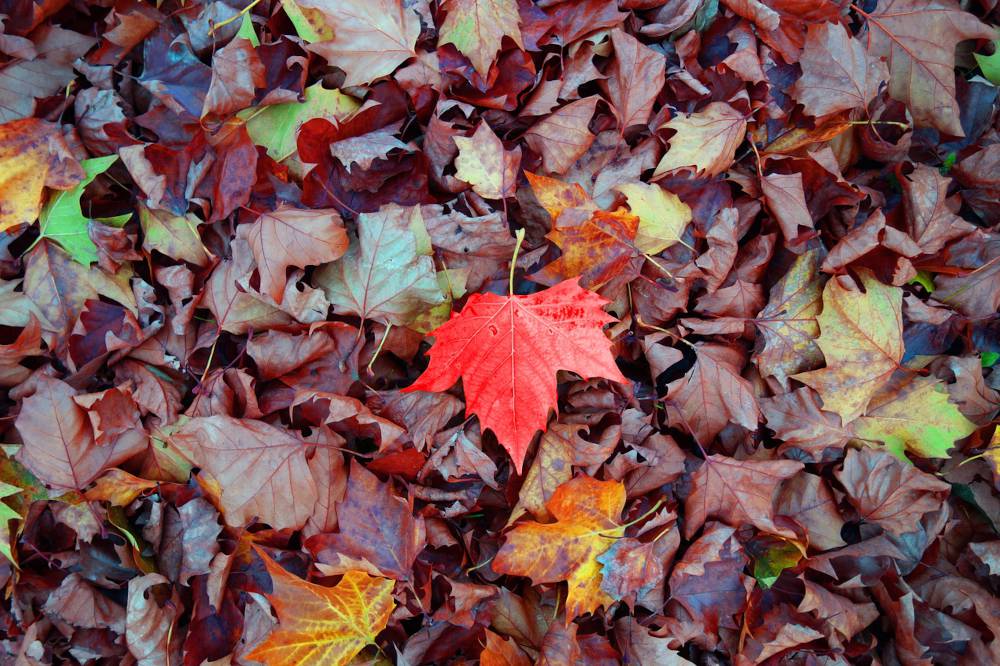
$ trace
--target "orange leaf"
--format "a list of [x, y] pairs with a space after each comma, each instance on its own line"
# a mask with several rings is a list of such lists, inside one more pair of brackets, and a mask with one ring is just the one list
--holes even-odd
[[278, 617], [278, 626], [246, 657], [273, 666], [295, 666], [317, 664], [340, 666], [347, 664], [367, 645], [374, 644], [377, 636], [386, 626], [394, 607], [392, 596], [394, 582], [357, 571], [347, 572], [336, 586], [326, 587], [302, 580], [284, 570], [261, 550], [254, 548], [263, 561], [272, 580], [273, 592], [266, 595]]
[[618, 524], [626, 499], [625, 486], [619, 481], [600, 481], [582, 475], [558, 487], [547, 504], [547, 509], [556, 519], [556, 523], [544, 524], [533, 522], [520, 523], [508, 533], [506, 541], [493, 562], [493, 568], [500, 573], [530, 577], [535, 584], [568, 581], [569, 589], [566, 605], [567, 620], [615, 601], [601, 588], [603, 566], [597, 559], [613, 545], [614, 541], [624, 535], [624, 528]]

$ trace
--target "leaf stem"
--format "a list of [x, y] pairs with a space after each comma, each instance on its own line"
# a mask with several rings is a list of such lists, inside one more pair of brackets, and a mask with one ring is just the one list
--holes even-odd
[[513, 253], [510, 265], [509, 278], [509, 296], [514, 296], [514, 275], [517, 259], [525, 234], [525, 228], [520, 228], [515, 232], [516, 244]]

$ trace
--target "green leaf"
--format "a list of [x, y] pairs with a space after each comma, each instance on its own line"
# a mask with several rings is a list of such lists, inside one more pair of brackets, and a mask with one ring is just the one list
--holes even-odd
[[304, 90], [305, 101], [273, 105], [240, 114], [246, 121], [246, 128], [251, 139], [255, 144], [264, 147], [271, 158], [277, 161], [282, 161], [295, 154], [297, 150], [296, 141], [299, 128], [307, 121], [316, 118], [326, 118], [332, 120], [343, 119], [360, 107], [355, 99], [336, 90], [325, 89], [319, 82]]
[[803, 556], [799, 548], [789, 541], [777, 541], [769, 546], [758, 556], [754, 558], [754, 568], [753, 573], [754, 577], [763, 588], [767, 589], [775, 583], [785, 569], [796, 566]]
[[940, 381], [924, 377], [918, 377], [908, 383], [893, 387], [874, 397], [869, 405], [867, 413], [855, 422], [857, 436], [866, 440], [882, 442], [891, 453], [905, 460], [905, 450], [926, 458], [948, 458], [955, 441], [967, 436], [976, 430], [976, 426], [963, 415], [954, 404], [949, 402], [947, 393]]
[[[72, 189], [56, 192], [47, 202], [40, 215], [40, 239], [45, 238], [51, 239], [65, 249], [72, 259], [83, 265], [89, 265], [97, 260], [97, 249], [88, 233], [88, 226], [92, 219], [84, 215], [81, 209], [80, 200], [85, 189], [97, 176], [106, 171], [118, 158], [116, 154], [103, 157], [89, 159], [79, 162], [85, 172], [85, 178]], [[129, 214], [98, 220], [112, 226], [120, 227], [129, 219]]]
[[991, 351], [984, 351], [981, 356], [981, 364], [983, 368], [991, 367], [995, 365], [1000, 358], [1000, 353]]
[[239, 31], [237, 33], [236, 38], [242, 38], [248, 40], [254, 48], [258, 47], [260, 43], [256, 33], [251, 19], [249, 13], [243, 14]]
[[995, 85], [1000, 85], [1000, 39], [994, 42], [994, 50], [993, 54], [988, 56], [979, 54], [974, 54], [976, 59], [983, 74], [989, 81]]
[[924, 287], [928, 293], [933, 293], [935, 286], [933, 282], [933, 275], [926, 271], [919, 271], [915, 277], [908, 284], [918, 284]]
[[[13, 520], [17, 520], [21, 518], [20, 514], [4, 502], [0, 501], [0, 554], [3, 554], [13, 565], [18, 566], [12, 554], [11, 543], [11, 535], [9, 521]], [[0, 500], [10, 496], [20, 493], [22, 489], [0, 481]]]
[[299, 36], [306, 42], [310, 43], [324, 40], [324, 35], [319, 32], [317, 25], [312, 22], [294, 0], [281, 0], [281, 5], [296, 31]]

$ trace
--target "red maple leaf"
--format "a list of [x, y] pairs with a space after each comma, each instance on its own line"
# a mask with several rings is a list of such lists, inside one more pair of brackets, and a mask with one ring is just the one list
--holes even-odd
[[609, 342], [601, 327], [614, 319], [602, 310], [607, 300], [580, 287], [575, 277], [533, 295], [504, 297], [493, 294], [473, 294], [461, 312], [431, 333], [435, 339], [428, 368], [406, 391], [444, 391], [462, 377], [467, 404], [466, 415], [477, 414], [483, 427], [491, 429], [510, 454], [519, 473], [532, 438], [538, 430], [545, 430], [550, 409], [557, 408], [556, 374], [559, 369], [571, 371], [585, 378], [600, 376], [620, 382], [628, 382], [615, 365]]

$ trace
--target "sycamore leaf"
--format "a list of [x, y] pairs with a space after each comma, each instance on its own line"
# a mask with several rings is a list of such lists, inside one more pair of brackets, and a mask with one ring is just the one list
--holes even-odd
[[455, 160], [457, 178], [470, 184], [474, 192], [487, 199], [502, 199], [513, 195], [521, 158], [521, 151], [519, 147], [512, 151], [506, 151], [502, 143], [486, 122], [481, 122], [472, 137], [454, 137], [459, 153]]
[[139, 209], [139, 220], [143, 233], [143, 247], [149, 251], [155, 250], [169, 257], [191, 263], [198, 266], [207, 266], [212, 258], [201, 239], [199, 231], [200, 219], [192, 213], [181, 216], [159, 209], [152, 209], [140, 204]]
[[212, 59], [212, 79], [206, 95], [201, 115], [202, 119], [220, 120], [253, 104], [256, 90], [267, 85], [265, 67], [250, 40], [237, 37], [215, 52]]
[[792, 89], [792, 95], [803, 105], [805, 112], [817, 118], [857, 108], [865, 109], [876, 95], [882, 82], [888, 79], [888, 71], [884, 62], [868, 53], [861, 41], [852, 37], [844, 26], [838, 23], [809, 24], [800, 64], [804, 73]]
[[517, 0], [447, 0], [441, 4], [447, 15], [439, 30], [438, 45], [452, 44], [471, 61], [477, 72], [486, 80], [497, 53], [500, 49], [503, 36], [509, 37], [519, 48], [524, 49], [519, 25], [520, 19]]
[[818, 391], [823, 400], [823, 409], [839, 414], [844, 424], [849, 423], [862, 414], [874, 394], [898, 367], [903, 355], [902, 322], [902, 289], [882, 284], [866, 268], [858, 271], [861, 282], [859, 286], [848, 276], [835, 277], [828, 282], [823, 291], [823, 310], [817, 319], [820, 329], [817, 343], [826, 361], [827, 367], [791, 376]]
[[774, 523], [774, 506], [778, 489], [782, 482], [791, 477], [804, 467], [802, 463], [789, 460], [758, 461], [750, 460], [739, 460], [719, 455], [709, 455], [693, 476], [691, 491], [685, 502], [685, 537], [691, 539], [708, 518], [718, 518], [734, 528], [749, 523], [761, 530], [776, 535], [796, 539], [795, 531]]
[[359, 109], [358, 101], [336, 89], [323, 88], [322, 82], [317, 82], [303, 91], [304, 101], [277, 104], [254, 110], [247, 117], [246, 128], [251, 140], [257, 145], [263, 146], [270, 157], [277, 161], [284, 161], [297, 152], [297, 134], [302, 125], [308, 121], [317, 118], [324, 118], [331, 121], [343, 120]]
[[561, 256], [532, 275], [533, 279], [549, 284], [562, 280], [579, 277], [583, 285], [590, 289], [597, 289], [616, 279], [628, 279], [636, 275], [642, 263], [635, 261], [642, 256], [636, 245], [636, 236], [639, 226], [639, 218], [623, 209], [610, 212], [600, 210], [590, 211], [577, 209], [569, 213], [563, 213], [546, 237], [561, 249]]
[[934, 127], [944, 133], [959, 137], [964, 136], [956, 94], [955, 73], [955, 48], [960, 41], [971, 39], [994, 39], [995, 31], [970, 13], [961, 10], [954, 0], [887, 0], [881, 3], [869, 14], [862, 13], [867, 20], [867, 44], [869, 52], [886, 59], [889, 67], [889, 95], [906, 104], [917, 125]]
[[611, 41], [614, 48], [614, 59], [606, 83], [613, 109], [618, 120], [620, 132], [624, 133], [628, 128], [647, 123], [654, 103], [665, 83], [665, 59], [663, 55], [646, 46], [619, 28], [611, 31]]
[[938, 252], [949, 242], [967, 235], [975, 230], [974, 226], [963, 220], [956, 214], [958, 202], [953, 200], [954, 207], [950, 205], [947, 194], [952, 179], [942, 176], [937, 168], [922, 164], [917, 165], [913, 173], [899, 179], [903, 192], [906, 211], [906, 231], [923, 253], [930, 254]]
[[594, 95], [563, 106], [550, 115], [536, 123], [526, 132], [524, 138], [526, 142], [534, 151], [542, 156], [543, 170], [548, 173], [565, 174], [593, 143], [596, 136], [587, 129], [601, 97]]
[[652, 179], [661, 178], [678, 169], [692, 168], [696, 175], [715, 176], [727, 170], [734, 160], [736, 150], [745, 138], [746, 122], [744, 115], [724, 102], [712, 102], [699, 112], [675, 116], [660, 128], [676, 130], [676, 134], [668, 140], [670, 147], [655, 169]]
[[916, 377], [911, 381], [875, 395], [869, 404], [866, 414], [855, 422], [855, 431], [858, 437], [868, 440], [882, 442], [890, 452], [903, 459], [906, 451], [925, 458], [949, 458], [948, 452], [957, 440], [964, 438], [976, 430], [976, 425], [967, 419], [949, 399], [947, 390], [939, 381], [925, 377]]
[[532, 662], [511, 637], [505, 638], [486, 628], [486, 646], [479, 656], [480, 666], [531, 666]]
[[815, 368], [822, 362], [823, 356], [816, 342], [820, 329], [815, 319], [821, 309], [822, 286], [819, 273], [820, 255], [819, 250], [811, 250], [799, 256], [785, 274], [771, 289], [767, 305], [759, 312], [754, 322], [763, 339], [763, 349], [753, 358], [763, 376], [772, 376], [785, 388], [789, 387], [788, 376]]
[[694, 435], [703, 446], [709, 444], [728, 423], [736, 423], [749, 430], [755, 430], [759, 419], [759, 409], [751, 384], [740, 376], [739, 371], [744, 362], [744, 355], [738, 348], [712, 343], [696, 343], [697, 359], [692, 367], [684, 376], [668, 385], [667, 415]]
[[[47, 238], [59, 244], [78, 263], [88, 266], [97, 260], [97, 249], [87, 230], [92, 219], [82, 213], [80, 201], [85, 188], [99, 175], [108, 170], [119, 158], [115, 154], [104, 157], [94, 158], [81, 161], [80, 165], [84, 170], [85, 176], [74, 188], [57, 192], [51, 197], [42, 210], [39, 218], [40, 238]], [[103, 221], [114, 226], [121, 226], [131, 217], [129, 213], [116, 218]]]
[[283, 430], [261, 421], [217, 415], [190, 419], [171, 434], [170, 441], [184, 456], [211, 476], [218, 486], [220, 504], [228, 524], [238, 526], [256, 518], [276, 528], [300, 528], [312, 514], [318, 498], [318, 491], [305, 459], [307, 444]]
[[439, 286], [433, 261], [431, 243], [418, 206], [404, 208], [390, 203], [375, 213], [362, 213], [358, 219], [359, 238], [352, 241], [346, 254], [338, 260], [323, 267], [315, 275], [315, 283], [322, 288], [335, 309], [367, 318], [384, 320], [392, 324], [406, 326], [425, 310], [446, 300]]
[[0, 125], [0, 195], [4, 202], [0, 212], [0, 232], [33, 223], [41, 210], [43, 189], [47, 187], [62, 190], [73, 189], [87, 174], [74, 158], [58, 126], [35, 118], [25, 118]]
[[22, 492], [22, 489], [4, 482], [0, 481], [0, 553], [9, 561], [17, 567], [17, 564], [11, 546], [11, 540], [12, 534], [10, 530], [10, 520], [21, 520], [21, 515], [15, 510], [2, 500], [3, 499]]
[[132, 430], [101, 445], [96, 442], [87, 411], [76, 402], [76, 391], [66, 383], [44, 375], [38, 377], [35, 392], [24, 400], [19, 414], [14, 424], [21, 436], [24, 443], [16, 455], [17, 460], [47, 485], [65, 489], [82, 490], [106, 469], [122, 462], [147, 446], [145, 433], [139, 430]]
[[635, 238], [635, 246], [641, 252], [648, 254], [657, 254], [681, 241], [683, 233], [692, 218], [691, 209], [676, 195], [655, 184], [637, 182], [620, 185], [615, 188], [627, 197], [629, 209], [640, 219]]
[[940, 510], [951, 489], [949, 484], [917, 469], [908, 461], [898, 459], [886, 452], [868, 448], [848, 451], [842, 469], [833, 472], [844, 488], [848, 499], [857, 510], [861, 519], [878, 524], [896, 536], [918, 531], [921, 518], [926, 513]]
[[322, 209], [304, 210], [280, 207], [274, 211], [262, 214], [252, 225], [247, 235], [260, 275], [261, 291], [280, 304], [286, 287], [288, 268], [323, 264], [338, 259], [348, 250], [348, 238], [339, 213], [334, 209]]
[[264, 563], [272, 583], [272, 592], [265, 594], [277, 616], [279, 625], [246, 657], [273, 666], [299, 666], [307, 664], [345, 666], [367, 645], [374, 644], [377, 636], [386, 626], [395, 605], [392, 596], [393, 582], [358, 571], [347, 572], [336, 586], [326, 587], [305, 581], [287, 572], [256, 546], [255, 551]]
[[466, 415], [478, 414], [482, 427], [491, 429], [510, 454], [519, 474], [532, 438], [538, 430], [545, 430], [549, 412], [557, 407], [557, 370], [567, 370], [588, 378], [601, 376], [619, 382], [627, 381], [617, 368], [610, 352], [610, 343], [600, 328], [613, 319], [602, 310], [605, 299], [581, 288], [574, 278], [532, 295], [503, 297], [493, 294], [472, 294], [461, 312], [430, 334], [436, 341], [429, 351], [430, 361], [427, 369], [406, 391], [445, 391], [462, 377], [466, 401]]
[[415, 56], [415, 45], [420, 32], [420, 21], [416, 14], [400, 0], [296, 0], [301, 9], [314, 9], [321, 13], [334, 33], [333, 38], [308, 44], [307, 48], [346, 72], [345, 88], [367, 83], [391, 73], [408, 58]]
[[492, 563], [493, 569], [500, 573], [530, 577], [535, 584], [568, 581], [569, 588], [566, 604], [567, 620], [612, 603], [613, 599], [601, 589], [602, 565], [597, 559], [625, 532], [620, 522], [626, 498], [624, 485], [616, 481], [599, 481], [586, 476], [579, 476], [560, 486], [546, 505], [556, 522], [548, 524], [525, 522], [515, 525], [508, 533], [505, 541]]

